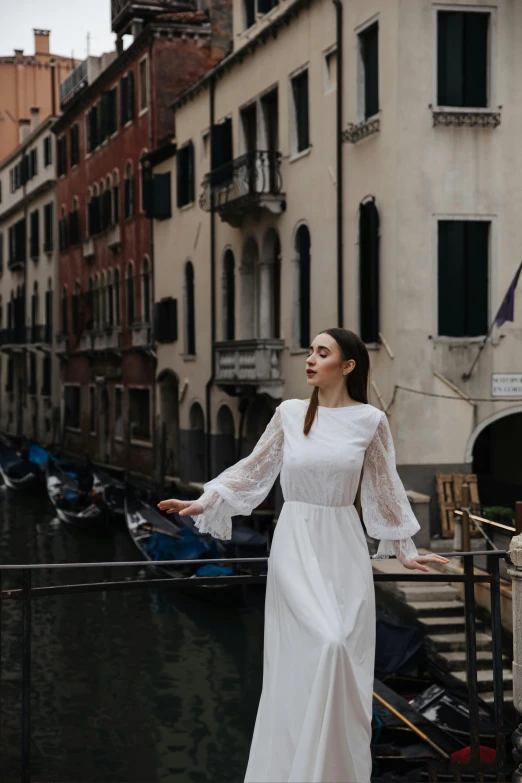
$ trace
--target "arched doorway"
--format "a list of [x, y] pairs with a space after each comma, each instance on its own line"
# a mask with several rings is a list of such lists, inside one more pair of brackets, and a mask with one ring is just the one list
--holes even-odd
[[522, 437], [522, 406], [509, 412], [498, 412], [479, 426], [468, 443], [467, 457], [472, 463], [472, 471], [477, 474], [480, 501], [482, 506], [502, 506], [514, 508], [515, 501], [522, 500], [522, 452], [518, 446]]
[[259, 292], [260, 300], [260, 337], [280, 338], [280, 309], [281, 247], [278, 232], [273, 228], [269, 228], [264, 237], [262, 259], [260, 266], [260, 288]]
[[259, 251], [257, 243], [253, 237], [249, 237], [246, 242], [243, 251], [240, 270], [241, 280], [241, 339], [252, 339], [258, 336], [259, 332], [259, 308], [258, 310], [259, 298], [258, 294], [259, 288]]
[[159, 412], [160, 422], [160, 454], [161, 476], [175, 477], [179, 475], [179, 458], [180, 444], [179, 421], [179, 379], [172, 370], [166, 370], [158, 376], [157, 382], [159, 386], [159, 400], [160, 408]]
[[213, 469], [213, 473], [217, 475], [235, 463], [235, 426], [233, 414], [227, 405], [222, 405], [218, 411], [216, 423], [216, 434], [213, 440], [214, 448]]

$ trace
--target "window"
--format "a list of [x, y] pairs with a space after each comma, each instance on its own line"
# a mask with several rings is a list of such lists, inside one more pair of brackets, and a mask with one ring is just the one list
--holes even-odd
[[28, 394], [32, 395], [36, 394], [37, 384], [37, 375], [36, 356], [34, 352], [29, 352], [29, 373]]
[[112, 199], [111, 180], [108, 176], [105, 181], [104, 189], [101, 198], [101, 226], [103, 231], [113, 224], [112, 213]]
[[194, 150], [193, 143], [190, 142], [178, 150], [176, 156], [177, 182], [177, 206], [180, 208], [194, 202], [195, 198], [194, 191]]
[[378, 23], [376, 22], [360, 32], [358, 38], [359, 42], [360, 64], [362, 81], [360, 99], [360, 103], [362, 110], [362, 115], [365, 120], [373, 116], [379, 112], [378, 63]]
[[89, 388], [89, 428], [90, 434], [95, 434], [96, 428], [96, 396], [95, 389], [92, 385]]
[[78, 283], [75, 283], [74, 290], [74, 294], [72, 295], [71, 310], [71, 322], [72, 332], [75, 337], [78, 337], [79, 333], [80, 321], [80, 287]]
[[77, 245], [80, 241], [80, 216], [78, 200], [75, 196], [72, 205], [72, 210], [69, 214], [69, 241], [72, 246]]
[[164, 173], [155, 174], [149, 187], [149, 194], [146, 213], [147, 217], [159, 220], [167, 219], [171, 217], [171, 176], [169, 171]]
[[91, 153], [99, 144], [98, 133], [98, 105], [96, 104], [86, 113], [86, 143], [87, 153]]
[[66, 214], [66, 210], [65, 206], [62, 206], [60, 215], [60, 219], [58, 223], [59, 231], [59, 248], [60, 252], [66, 251], [68, 247], [68, 219]]
[[148, 105], [148, 64], [147, 59], [143, 59], [139, 64], [139, 108], [141, 112], [146, 109]]
[[125, 169], [124, 194], [124, 216], [126, 220], [134, 215], [134, 182], [132, 164], [128, 162]]
[[38, 283], [36, 280], [33, 287], [33, 293], [31, 299], [31, 325], [33, 328], [39, 324], [39, 302]]
[[52, 161], [52, 137], [49, 135], [44, 138], [43, 142], [44, 152], [44, 167], [51, 165]]
[[235, 264], [234, 255], [230, 249], [226, 251], [224, 258], [222, 283], [223, 289], [223, 340], [235, 340]]
[[107, 323], [107, 317], [106, 296], [107, 292], [106, 281], [106, 277], [104, 272], [102, 272], [100, 278], [99, 297], [100, 323], [100, 327], [105, 327]]
[[490, 14], [486, 12], [458, 11], [437, 11], [437, 102], [439, 106], [468, 107], [488, 107], [488, 45]]
[[150, 389], [129, 388], [129, 418], [130, 434], [131, 440], [144, 440], [149, 441], [151, 437], [151, 417], [150, 394]]
[[123, 388], [120, 386], [116, 386], [114, 390], [114, 414], [115, 418], [114, 427], [114, 435], [116, 439], [123, 439]]
[[62, 298], [62, 334], [66, 334], [69, 330], [69, 303], [67, 293], [67, 286], [64, 285], [63, 289]]
[[120, 304], [121, 300], [120, 295], [120, 277], [119, 270], [115, 268], [114, 273], [114, 311], [115, 323], [118, 327], [121, 323], [121, 308]]
[[188, 355], [196, 355], [195, 327], [195, 302], [194, 279], [194, 268], [192, 262], [188, 261], [185, 266], [185, 353]]
[[93, 320], [93, 328], [96, 330], [100, 328], [100, 295], [99, 280], [99, 276], [96, 274], [93, 281], [92, 298]]
[[108, 270], [107, 275], [107, 287], [106, 291], [107, 299], [107, 324], [112, 327], [114, 323], [114, 292], [112, 270]]
[[270, 10], [278, 5], [278, 0], [243, 0], [243, 26], [245, 30], [254, 25], [258, 17], [267, 14]]
[[67, 150], [66, 135], [60, 137], [57, 141], [57, 170], [58, 176], [66, 175], [67, 169]]
[[38, 169], [38, 165], [37, 148], [33, 148], [30, 152], [28, 156], [24, 156], [27, 160], [28, 171], [27, 174], [27, 179], [29, 180], [36, 176]]
[[44, 252], [49, 253], [53, 251], [53, 203], [50, 202], [44, 206]]
[[129, 71], [121, 80], [120, 85], [121, 107], [121, 125], [123, 126], [128, 122], [132, 120], [134, 116], [134, 75], [132, 71]]
[[81, 390], [80, 386], [64, 385], [64, 425], [66, 428], [78, 430], [80, 429], [80, 414], [81, 410], [80, 405], [80, 396]]
[[150, 272], [150, 268], [148, 259], [144, 257], [142, 264], [142, 320], [144, 323], [149, 324], [151, 320], [151, 295]]
[[334, 48], [324, 53], [324, 65], [323, 69], [324, 79], [324, 92], [327, 94], [335, 90], [337, 86], [337, 50]]
[[51, 357], [48, 355], [44, 355], [43, 359], [42, 368], [42, 379], [41, 396], [51, 396], [52, 390], [51, 362]]
[[296, 154], [308, 149], [310, 145], [309, 130], [308, 80], [308, 70], [306, 69], [291, 79], [291, 85], [292, 89], [293, 117], [292, 152]]
[[117, 86], [107, 92], [107, 131], [109, 136], [113, 135], [117, 131], [118, 127], [117, 97]]
[[70, 129], [70, 160], [71, 168], [79, 163], [79, 126], [76, 122]]
[[301, 348], [308, 348], [311, 336], [310, 332], [311, 288], [311, 255], [310, 250], [311, 246], [310, 235], [307, 226], [301, 225], [296, 233], [295, 242], [297, 288], [295, 300], [297, 304], [298, 311], [296, 321], [296, 332], [295, 336], [297, 346]]
[[127, 267], [126, 283], [127, 303], [127, 324], [130, 328], [134, 322], [135, 318], [135, 309], [134, 286], [134, 271], [132, 263], [129, 263]]
[[232, 119], [226, 117], [223, 121], [216, 124], [212, 127], [211, 138], [211, 165], [212, 169], [211, 178], [211, 184], [213, 187], [227, 184], [233, 177], [233, 152]]
[[1, 234], [0, 235], [0, 274], [2, 274], [4, 269], [4, 237], [3, 233]]
[[117, 225], [119, 222], [119, 175], [117, 171], [113, 173], [112, 182], [112, 221], [113, 225]]
[[141, 195], [141, 205], [140, 210], [148, 216], [150, 213], [150, 204], [152, 196], [152, 188], [153, 182], [151, 165], [147, 157], [147, 150], [143, 150], [140, 155], [140, 161], [139, 165], [140, 169]]
[[39, 212], [40, 211], [36, 210], [31, 213], [30, 218], [30, 254], [32, 259], [37, 259], [39, 255], [39, 248], [40, 244], [39, 237]]
[[11, 264], [22, 263], [26, 261], [27, 252], [26, 233], [26, 219], [22, 218], [9, 228], [9, 263]]
[[177, 317], [177, 299], [170, 297], [165, 297], [155, 304], [155, 337], [158, 342], [163, 343], [175, 342], [178, 338]]
[[376, 343], [380, 341], [379, 334], [379, 240], [379, 216], [374, 200], [370, 199], [361, 204], [359, 210], [359, 305], [360, 337], [366, 343]]
[[53, 302], [52, 283], [49, 278], [48, 284], [48, 288], [45, 294], [45, 342], [50, 343], [52, 342]]
[[89, 192], [87, 198], [88, 226], [88, 236], [94, 236], [100, 233], [101, 229], [100, 195], [99, 195], [98, 186], [95, 185], [92, 190], [92, 193]]
[[488, 334], [488, 294], [489, 240], [490, 222], [484, 221], [439, 220], [438, 225], [438, 334], [455, 337], [472, 337]]

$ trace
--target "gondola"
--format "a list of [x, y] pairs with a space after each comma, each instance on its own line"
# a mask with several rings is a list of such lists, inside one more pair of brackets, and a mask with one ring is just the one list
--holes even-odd
[[92, 473], [86, 468], [78, 463], [62, 459], [49, 458], [46, 469], [46, 483], [48, 496], [55, 509], [58, 519], [72, 526], [93, 532], [103, 532], [106, 528], [106, 512], [100, 485], [94, 481]]
[[125, 483], [120, 480], [103, 469], [95, 467], [93, 471], [94, 480], [100, 488], [106, 508], [112, 520], [123, 524], [125, 521], [125, 500], [126, 488]]
[[13, 490], [29, 493], [37, 492], [43, 489], [45, 485], [45, 466], [48, 456], [46, 450], [34, 445], [29, 446], [26, 458], [17, 450], [9, 445], [2, 445], [0, 449], [0, 473], [6, 486]]
[[225, 576], [240, 573], [239, 569], [210, 563], [195, 567], [191, 565], [183, 566], [183, 560], [208, 558], [213, 559], [222, 557], [219, 551], [216, 540], [209, 536], [198, 534], [188, 526], [182, 526], [177, 519], [168, 519], [155, 508], [134, 493], [128, 493], [125, 500], [125, 515], [128, 531], [142, 559], [150, 561], [159, 560], [180, 560], [180, 566], [157, 566], [154, 570], [158, 577], [178, 579], [182, 577], [190, 577], [179, 584], [178, 589], [197, 597], [217, 603], [235, 605], [243, 603], [244, 593], [241, 585], [207, 584], [197, 584], [197, 576]]

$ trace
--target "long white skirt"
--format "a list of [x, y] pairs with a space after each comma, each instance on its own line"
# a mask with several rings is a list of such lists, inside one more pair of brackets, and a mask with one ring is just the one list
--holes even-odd
[[375, 596], [370, 558], [362, 526], [354, 506], [328, 507], [286, 500], [276, 527], [268, 565], [265, 618], [263, 685], [244, 783], [369, 783], [371, 772], [370, 748], [375, 645]]

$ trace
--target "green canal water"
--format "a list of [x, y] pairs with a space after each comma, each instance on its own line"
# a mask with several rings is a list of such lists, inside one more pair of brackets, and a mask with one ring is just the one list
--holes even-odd
[[[40, 783], [184, 783], [191, 781], [232, 783], [243, 780], [262, 682], [263, 604], [259, 594], [243, 608], [218, 607], [175, 592], [156, 588], [95, 594], [37, 598], [33, 600], [31, 731], [31, 780]], [[137, 559], [125, 529], [113, 528], [107, 537], [95, 537], [59, 523], [45, 497], [23, 498], [2, 486], [0, 490], [0, 555], [2, 564], [123, 561]], [[4, 602], [1, 627], [1, 703], [0, 780], [4, 783], [20, 781], [22, 621], [20, 601]], [[139, 570], [94, 568], [56, 573], [37, 572], [35, 585], [135, 577]], [[4, 587], [21, 587], [21, 577], [11, 572], [4, 576]]]

